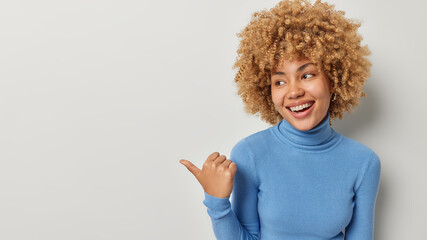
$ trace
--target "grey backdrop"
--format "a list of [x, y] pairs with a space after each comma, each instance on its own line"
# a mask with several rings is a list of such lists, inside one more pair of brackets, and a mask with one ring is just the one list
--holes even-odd
[[[210, 153], [217, 151], [228, 156], [232, 147], [239, 139], [271, 126], [245, 113], [233, 81], [235, 71], [231, 67], [235, 59], [238, 42], [236, 35], [248, 23], [252, 12], [274, 6], [278, 1], [269, 0], [261, 1], [250, 0], [220, 1], [195, 0], [137, 1], [126, 0], [26, 1], [0, 2], [0, 239], [14, 240], [129, 239], [214, 239], [211, 223], [203, 203], [203, 190], [197, 181], [178, 160], [185, 157], [200, 167]], [[380, 156], [382, 163], [381, 185], [377, 201], [375, 240], [423, 239], [427, 220], [426, 163], [426, 112], [425, 108], [427, 36], [425, 30], [427, 3], [423, 1], [349, 0], [328, 0], [349, 17], [362, 20], [361, 34], [371, 50], [372, 74], [364, 88], [368, 96], [351, 115], [332, 123], [335, 130], [372, 148]]]

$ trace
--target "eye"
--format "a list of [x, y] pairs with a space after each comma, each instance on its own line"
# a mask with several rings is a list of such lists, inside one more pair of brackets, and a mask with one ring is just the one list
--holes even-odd
[[[280, 86], [286, 83], [283, 81], [278, 80], [276, 81], [275, 82], [276, 87], [277, 86]], [[280, 84], [281, 81], [283, 84]]]
[[307, 73], [308, 74], [304, 74], [303, 77], [304, 78], [306, 77], [304, 76], [308, 76], [306, 75], [313, 77], [314, 75], [315, 74], [311, 74]]

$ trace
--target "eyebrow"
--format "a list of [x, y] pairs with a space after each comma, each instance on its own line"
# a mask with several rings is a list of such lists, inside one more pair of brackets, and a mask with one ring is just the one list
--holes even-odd
[[[312, 65], [310, 64], [314, 65], [314, 63], [310, 62], [308, 63], [307, 63], [301, 66], [297, 69], [297, 72], [300, 72], [301, 71], [309, 65]], [[280, 72], [275, 72], [271, 75], [287, 75], [283, 72], [279, 71]]]

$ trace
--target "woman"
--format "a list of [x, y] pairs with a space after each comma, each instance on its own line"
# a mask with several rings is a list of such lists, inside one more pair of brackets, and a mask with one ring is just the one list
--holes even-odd
[[274, 126], [251, 135], [239, 141], [232, 149], [230, 159], [215, 152], [208, 157], [201, 170], [185, 159], [180, 161], [197, 178], [205, 192], [205, 203], [217, 239], [223, 240], [256, 239], [343, 239], [345, 229], [345, 240], [373, 240], [375, 203], [380, 183], [381, 164], [377, 155], [368, 147], [336, 132], [331, 127], [331, 119], [342, 118], [344, 110], [350, 112], [362, 96], [366, 96], [361, 89], [369, 75], [371, 64], [366, 57], [371, 53], [366, 46], [361, 46], [362, 37], [356, 32], [360, 25], [344, 17], [345, 12], [333, 10], [334, 6], [317, 1], [313, 4], [305, 0], [284, 0], [271, 9], [255, 13], [250, 23], [239, 35], [241, 39], [235, 66], [238, 70], [235, 81], [248, 113], [260, 115], [261, 119]]

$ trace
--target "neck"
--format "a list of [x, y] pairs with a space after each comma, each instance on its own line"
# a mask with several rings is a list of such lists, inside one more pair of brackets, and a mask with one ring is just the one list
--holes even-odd
[[297, 129], [284, 119], [275, 126], [273, 130], [278, 137], [283, 141], [294, 146], [295, 147], [302, 150], [324, 150], [331, 147], [334, 141], [332, 141], [336, 133], [329, 124], [330, 113], [328, 112], [325, 118], [317, 125], [311, 129], [306, 131], [302, 131]]

